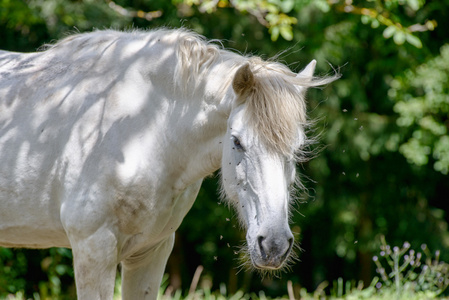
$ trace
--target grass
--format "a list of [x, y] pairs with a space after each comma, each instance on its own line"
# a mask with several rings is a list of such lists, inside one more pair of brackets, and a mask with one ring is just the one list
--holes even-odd
[[[419, 252], [412, 249], [410, 244], [406, 241], [401, 247], [388, 245], [383, 236], [379, 255], [373, 257], [377, 274], [368, 287], [364, 287], [362, 283], [356, 283], [352, 281], [344, 281], [341, 277], [330, 285], [325, 282], [319, 285], [314, 292], [309, 292], [304, 288], [295, 294], [291, 282], [287, 285], [288, 295], [279, 298], [291, 300], [295, 299], [312, 300], [318, 299], [337, 300], [342, 299], [351, 300], [355, 299], [368, 300], [413, 300], [436, 299], [449, 299], [444, 293], [449, 285], [449, 264], [439, 260], [440, 252], [431, 253], [427, 246], [423, 244]], [[158, 300], [251, 300], [268, 300], [263, 291], [256, 293], [247, 293], [240, 291], [232, 295], [228, 295], [224, 283], [217, 292], [207, 288], [197, 289], [203, 267], [200, 266], [194, 276], [189, 291], [184, 292], [180, 290], [173, 291], [168, 284], [168, 277], [165, 277], [158, 295]], [[13, 300], [25, 300], [23, 293], [19, 292], [14, 295], [10, 295], [4, 299]], [[118, 279], [114, 300], [121, 300], [120, 279]], [[32, 299], [41, 300], [40, 296], [36, 293]]]

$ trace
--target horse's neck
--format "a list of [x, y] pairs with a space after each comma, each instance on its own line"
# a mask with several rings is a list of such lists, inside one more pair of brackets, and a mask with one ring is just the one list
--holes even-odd
[[231, 90], [227, 87], [222, 88], [223, 82], [227, 80], [223, 75], [229, 76], [229, 74], [217, 72], [204, 78], [204, 84], [200, 83], [195, 91], [189, 90], [183, 92], [186, 96], [181, 96], [182, 100], [177, 100], [173, 102], [174, 108], [171, 123], [174, 129], [174, 134], [171, 138], [171, 149], [176, 152], [172, 155], [178, 159], [171, 161], [174, 168], [183, 171], [179, 180], [180, 184], [179, 189], [184, 185], [188, 185], [210, 174], [219, 169], [221, 165], [222, 149], [222, 141], [226, 131], [227, 121], [231, 108]]
[[[177, 155], [180, 169], [184, 171], [183, 177], [195, 181], [210, 174], [218, 169], [221, 165], [222, 143], [222, 139], [226, 131], [226, 120], [217, 112], [216, 108], [210, 105], [206, 105], [202, 107], [198, 107], [198, 111], [192, 111], [193, 120], [181, 120], [175, 125], [176, 133], [172, 138], [171, 144]], [[187, 184], [186, 180], [182, 180]]]

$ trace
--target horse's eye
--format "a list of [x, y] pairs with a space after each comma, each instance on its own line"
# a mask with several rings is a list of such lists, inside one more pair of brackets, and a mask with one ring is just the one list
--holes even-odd
[[233, 136], [234, 144], [235, 148], [239, 150], [243, 150], [243, 147], [240, 142], [238, 138], [234, 137]]

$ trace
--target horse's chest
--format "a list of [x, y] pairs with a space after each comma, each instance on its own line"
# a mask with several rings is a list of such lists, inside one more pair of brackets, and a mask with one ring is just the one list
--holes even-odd
[[202, 180], [189, 186], [181, 192], [172, 190], [161, 190], [149, 196], [145, 197], [143, 195], [132, 197], [133, 196], [126, 197], [119, 195], [114, 202], [113, 213], [115, 215], [117, 227], [120, 233], [127, 235], [142, 235], [151, 240], [158, 240], [174, 232], [179, 226], [185, 216], [192, 206], [198, 193]]

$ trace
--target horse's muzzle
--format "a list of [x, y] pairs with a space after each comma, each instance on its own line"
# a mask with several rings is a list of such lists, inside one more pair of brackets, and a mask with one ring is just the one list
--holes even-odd
[[293, 236], [291, 232], [285, 233], [285, 234], [265, 236], [263, 235], [258, 235], [256, 242], [257, 244], [251, 249], [253, 249], [250, 254], [252, 262], [255, 268], [260, 269], [276, 270], [282, 268], [291, 251], [293, 244], [294, 240]]

